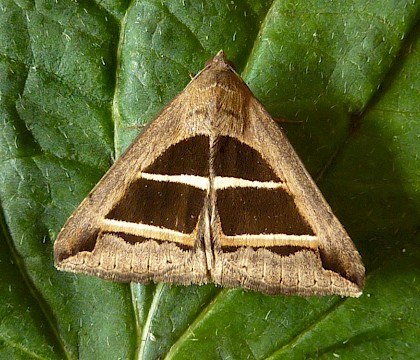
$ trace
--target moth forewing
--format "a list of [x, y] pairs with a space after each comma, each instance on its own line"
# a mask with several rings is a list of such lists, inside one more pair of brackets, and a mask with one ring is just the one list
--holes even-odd
[[[254, 163], [260, 164], [258, 168], [248, 167], [246, 177], [251, 177], [271, 186], [262, 191], [256, 185], [247, 192], [235, 190], [239, 196], [233, 196], [223, 204], [223, 194], [218, 198], [222, 224], [233, 220], [222, 216], [228, 213], [230, 205], [237, 210], [228, 217], [236, 216], [238, 224], [244, 224], [245, 230], [236, 229], [238, 235], [230, 234], [228, 242], [222, 231], [221, 242], [227, 244], [228, 251], [219, 253], [221, 263], [215, 282], [257, 289], [267, 293], [281, 293], [308, 295], [332, 293], [349, 296], [359, 296], [363, 284], [364, 270], [359, 254], [344, 229], [334, 215], [284, 135], [260, 104], [256, 102], [248, 111], [248, 123], [244, 132], [236, 137], [239, 142], [237, 153], [247, 159], [243, 162], [248, 164], [250, 156], [246, 154], [252, 152], [259, 155], [261, 159], [254, 158]], [[241, 251], [231, 251], [236, 238]], [[256, 221], [257, 229], [249, 228], [252, 221]], [[247, 237], [247, 247], [240, 246]], [[244, 203], [248, 209], [237, 209]], [[275, 188], [269, 181], [280, 185]], [[261, 169], [264, 162], [267, 169]], [[246, 195], [250, 198], [247, 205]]]
[[360, 256], [346, 232], [331, 210], [281, 130], [230, 65], [223, 53], [219, 53], [156, 118], [112, 167], [65, 224], [55, 243], [55, 262], [59, 269], [96, 275], [106, 279], [137, 282], [160, 281], [183, 284], [214, 282], [226, 287], [241, 287], [270, 294], [327, 295], [360, 296], [364, 281], [364, 269]]
[[[69, 219], [61, 231], [54, 245], [56, 267], [61, 270], [85, 273], [116, 281], [168, 281], [182, 284], [203, 283], [208, 282], [208, 276], [198, 219], [203, 204], [194, 206], [197, 223], [191, 227], [191, 214], [187, 213], [188, 205], [204, 199], [205, 191], [179, 183], [148, 180], [143, 174], [167, 172], [184, 173], [183, 169], [171, 166], [177, 158], [189, 159], [182, 165], [196, 172], [202, 171], [203, 158], [206, 158], [206, 145], [201, 136], [193, 137], [187, 136], [189, 130], [179, 125], [179, 120], [184, 114], [168, 110], [182, 108], [183, 99], [179, 96], [155, 119], [116, 162]], [[172, 222], [172, 228], [160, 226], [159, 221]], [[171, 197], [172, 203], [168, 203], [168, 197], [161, 197], [162, 189]], [[181, 232], [178, 225], [192, 230], [187, 233]], [[184, 213], [183, 219], [178, 213]], [[158, 218], [152, 219], [152, 214]], [[172, 241], [167, 241], [169, 235]]]

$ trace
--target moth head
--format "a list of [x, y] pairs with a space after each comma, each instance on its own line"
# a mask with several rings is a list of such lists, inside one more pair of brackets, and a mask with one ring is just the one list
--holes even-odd
[[207, 68], [211, 67], [215, 69], [220, 68], [229, 68], [233, 70], [235, 70], [235, 68], [234, 64], [230, 61], [228, 59], [225, 54], [223, 50], [220, 50], [215, 57], [211, 59], [206, 62], [205, 68]]

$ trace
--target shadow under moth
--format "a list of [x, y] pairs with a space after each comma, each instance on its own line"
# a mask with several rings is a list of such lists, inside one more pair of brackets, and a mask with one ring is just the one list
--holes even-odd
[[268, 294], [360, 296], [364, 285], [364, 267], [360, 256], [350, 238], [332, 211], [280, 128], [245, 84], [221, 50], [187, 86], [146, 128], [109, 170], [64, 225], [54, 245], [55, 266], [60, 270], [84, 273], [115, 281], [146, 283], [152, 281], [187, 285], [213, 283], [228, 287], [240, 287]]

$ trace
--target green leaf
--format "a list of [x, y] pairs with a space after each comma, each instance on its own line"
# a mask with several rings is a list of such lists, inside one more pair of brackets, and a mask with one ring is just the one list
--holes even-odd
[[[0, 200], [2, 205], [0, 248], [0, 358], [69, 359], [226, 359], [376, 358], [419, 359], [420, 257], [419, 245], [420, 213], [420, 76], [419, 5], [415, 1], [403, 0], [337, 2], [323, 1], [176, 1], [100, 2], [0, 0]], [[289, 138], [358, 248], [367, 268], [367, 283], [362, 298], [265, 296], [239, 289], [223, 289], [212, 286], [127, 285], [107, 282], [93, 277], [58, 272], [53, 265], [53, 242], [63, 223], [118, 156], [141, 130], [137, 127], [148, 122], [188, 83], [190, 74], [194, 74], [219, 50], [223, 48], [258, 98], [275, 117], [297, 119], [303, 123], [283, 124]]]

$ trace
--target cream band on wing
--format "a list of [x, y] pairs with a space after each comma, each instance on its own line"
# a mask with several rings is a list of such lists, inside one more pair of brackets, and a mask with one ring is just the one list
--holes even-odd
[[[210, 185], [210, 181], [208, 177], [204, 177], [195, 175], [171, 175], [155, 174], [140, 172], [138, 178], [164, 182], [171, 182], [180, 183], [195, 187], [204, 190], [208, 190]], [[248, 187], [273, 189], [285, 186], [282, 182], [266, 181], [255, 181], [231, 177], [215, 176], [213, 186], [216, 189], [224, 189], [232, 187]]]
[[150, 238], [162, 241], [170, 241], [186, 245], [190, 245], [190, 238], [189, 234], [185, 234], [171, 229], [161, 228], [156, 226], [139, 223], [135, 223], [118, 220], [110, 219], [103, 219], [102, 224], [102, 230], [109, 232], [117, 233], [119, 232], [142, 237], [146, 238]]
[[243, 235], [226, 236], [221, 238], [221, 246], [250, 246], [255, 248], [260, 247], [290, 246], [310, 248], [316, 249], [318, 246], [318, 238], [313, 235], [299, 235], [277, 234], [241, 234]]

